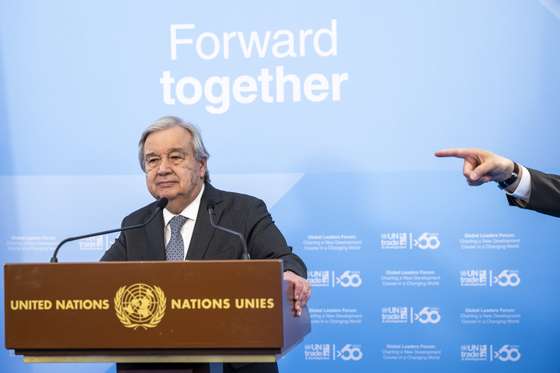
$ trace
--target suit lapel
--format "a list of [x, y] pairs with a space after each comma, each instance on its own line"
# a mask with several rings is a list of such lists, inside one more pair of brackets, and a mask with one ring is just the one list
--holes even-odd
[[222, 200], [222, 198], [218, 190], [217, 190], [207, 183], [202, 197], [193, 232], [186, 258], [188, 260], [200, 260], [204, 258], [209, 246], [210, 242], [213, 237], [215, 230], [211, 225], [210, 222], [207, 205], [209, 200], [215, 201], [215, 222], [219, 221], [222, 211], [219, 207]]

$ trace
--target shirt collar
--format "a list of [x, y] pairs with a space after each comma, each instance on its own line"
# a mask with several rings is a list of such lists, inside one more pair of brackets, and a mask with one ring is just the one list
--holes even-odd
[[[199, 193], [195, 199], [179, 214], [191, 220], [196, 221], [197, 216], [199, 209], [201, 198], [205, 188], [204, 183]], [[166, 207], [163, 211], [164, 223], [166, 227], [172, 218], [177, 215], [170, 212]]]

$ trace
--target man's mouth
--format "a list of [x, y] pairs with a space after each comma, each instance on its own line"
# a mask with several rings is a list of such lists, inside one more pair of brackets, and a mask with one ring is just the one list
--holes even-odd
[[156, 185], [159, 187], [167, 187], [175, 185], [178, 182], [174, 181], [161, 181], [156, 183]]

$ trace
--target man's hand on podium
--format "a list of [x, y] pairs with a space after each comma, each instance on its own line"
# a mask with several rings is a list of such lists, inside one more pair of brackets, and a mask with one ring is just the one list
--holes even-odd
[[290, 271], [286, 271], [284, 274], [284, 280], [288, 281], [289, 285], [288, 290], [288, 297], [292, 300], [293, 304], [293, 311], [295, 316], [301, 316], [302, 310], [305, 306], [311, 294], [311, 288], [307, 280]]

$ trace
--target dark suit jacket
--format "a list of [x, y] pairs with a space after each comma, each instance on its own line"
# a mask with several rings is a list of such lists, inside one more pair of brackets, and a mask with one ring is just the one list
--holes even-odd
[[[285, 270], [290, 270], [303, 277], [307, 275], [306, 266], [300, 258], [294, 254], [281, 233], [274, 223], [263, 201], [251, 196], [223, 191], [217, 189], [206, 183], [191, 241], [186, 256], [186, 260], [204, 260], [237, 259], [242, 256], [242, 244], [238, 238], [230, 234], [211, 228], [208, 212], [208, 200], [215, 201], [215, 223], [243, 234], [247, 242], [249, 253], [252, 259], [282, 259]], [[102, 261], [142, 261], [165, 260], [164, 227], [163, 213], [159, 213], [157, 217], [144, 228], [123, 232], [101, 258]], [[127, 226], [142, 223], [151, 215], [155, 208], [155, 202], [132, 213], [123, 219], [122, 226]]]
[[511, 206], [512, 205], [536, 211], [553, 216], [560, 217], [560, 176], [551, 174], [546, 174], [534, 169], [528, 169], [531, 175], [531, 192], [529, 201], [525, 202], [518, 200], [508, 195], [508, 200]]
[[[307, 276], [306, 266], [300, 258], [292, 252], [281, 233], [275, 225], [263, 201], [251, 196], [218, 190], [206, 183], [193, 233], [186, 258], [188, 260], [204, 260], [237, 259], [242, 256], [242, 244], [238, 238], [230, 234], [211, 228], [208, 212], [208, 201], [215, 202], [215, 223], [243, 234], [247, 242], [248, 249], [252, 259], [282, 259], [284, 270], [290, 270], [303, 277]], [[164, 227], [163, 213], [161, 211], [153, 221], [144, 228], [123, 232], [101, 258], [102, 261], [144, 261], [165, 260]], [[278, 372], [276, 363], [264, 364], [231, 363], [224, 365], [224, 370], [230, 372], [233, 366], [237, 372]], [[156, 201], [132, 213], [123, 219], [122, 227], [143, 223], [154, 212]]]

